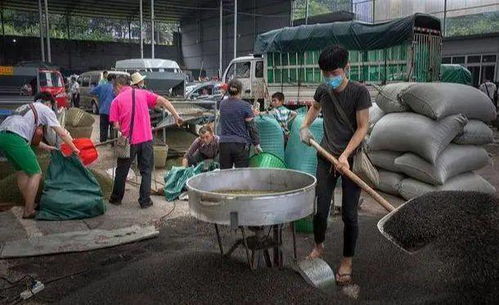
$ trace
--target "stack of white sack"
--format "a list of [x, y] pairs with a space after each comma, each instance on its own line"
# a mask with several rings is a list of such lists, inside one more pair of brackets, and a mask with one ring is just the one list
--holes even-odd
[[495, 188], [484, 179], [473, 172], [490, 164], [490, 159], [483, 145], [493, 142], [493, 133], [487, 124], [496, 118], [496, 110], [488, 97], [479, 90], [467, 85], [448, 83], [397, 83], [384, 86], [376, 99], [376, 104], [370, 110], [370, 133], [368, 141], [369, 153], [372, 162], [379, 170], [381, 183], [376, 187], [381, 191], [401, 196], [407, 200], [431, 191], [452, 190], [476, 191], [487, 193], [495, 193]]

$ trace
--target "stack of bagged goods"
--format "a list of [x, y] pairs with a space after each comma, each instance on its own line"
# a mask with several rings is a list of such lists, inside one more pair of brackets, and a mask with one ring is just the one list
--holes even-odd
[[380, 191], [401, 196], [407, 200], [429, 192], [446, 190], [475, 191], [485, 193], [495, 193], [495, 188], [483, 178], [473, 172], [491, 163], [488, 154], [483, 145], [493, 142], [493, 131], [486, 125], [496, 118], [495, 107], [481, 91], [470, 86], [451, 83], [396, 83], [384, 86], [376, 99], [376, 104], [370, 111], [370, 133], [368, 143], [371, 161], [379, 169], [380, 183], [377, 187]]
[[66, 111], [65, 118], [65, 127], [73, 138], [91, 138], [92, 131], [95, 120], [92, 115], [78, 108], [70, 108]]

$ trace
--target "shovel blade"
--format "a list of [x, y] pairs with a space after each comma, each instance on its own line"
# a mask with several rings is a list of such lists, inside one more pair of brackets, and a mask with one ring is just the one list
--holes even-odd
[[334, 272], [328, 264], [323, 260], [319, 258], [310, 259], [306, 258], [296, 263], [296, 270], [305, 280], [309, 284], [314, 287], [327, 292], [331, 291], [336, 285]]
[[390, 222], [391, 218], [400, 213], [401, 213], [401, 209], [405, 207], [414, 203], [414, 199], [411, 199], [386, 215], [380, 220], [377, 225], [378, 229], [383, 236], [395, 245], [404, 252], [408, 254], [413, 254], [425, 246], [427, 244], [411, 245], [410, 247], [406, 245], [398, 238], [388, 232], [385, 227], [386, 223]]

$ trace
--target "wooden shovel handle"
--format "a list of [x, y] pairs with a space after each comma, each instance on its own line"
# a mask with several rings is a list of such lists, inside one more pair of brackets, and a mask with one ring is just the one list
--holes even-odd
[[[342, 169], [342, 174], [346, 175], [347, 177], [355, 183], [363, 190], [369, 194], [373, 199], [389, 212], [393, 211], [396, 208], [392, 205], [380, 195], [366, 183], [354, 173], [348, 169]], [[310, 144], [323, 156], [327, 159], [335, 166], [338, 164], [338, 160], [318, 144], [315, 140], [311, 139]]]

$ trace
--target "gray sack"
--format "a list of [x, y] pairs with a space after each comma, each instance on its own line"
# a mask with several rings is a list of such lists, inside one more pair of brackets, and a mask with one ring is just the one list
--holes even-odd
[[399, 196], [398, 187], [399, 189], [400, 182], [404, 179], [404, 175], [397, 173], [387, 171], [383, 170], [379, 170], [380, 183], [375, 187], [379, 190], [388, 194]]
[[479, 90], [473, 87], [466, 85], [454, 83], [416, 83], [403, 90], [400, 95], [401, 101], [407, 105], [415, 112], [426, 116], [433, 119], [438, 120], [454, 114], [463, 114], [469, 119], [477, 119], [486, 122], [490, 122], [496, 118], [496, 110], [489, 97]]
[[401, 171], [396, 166], [394, 162], [396, 158], [400, 157], [403, 154], [399, 152], [387, 151], [369, 151], [368, 155], [372, 163], [377, 167], [392, 172], [400, 173]]
[[495, 188], [487, 181], [478, 175], [472, 172], [468, 172], [452, 178], [447, 181], [444, 185], [439, 186], [435, 186], [410, 178], [402, 180], [399, 186], [399, 192], [402, 197], [407, 200], [417, 197], [429, 192], [440, 191], [473, 191], [492, 194], [496, 192]]
[[374, 126], [385, 114], [378, 105], [374, 103], [369, 109], [369, 128], [368, 133], [370, 134]]
[[483, 145], [488, 144], [493, 142], [494, 140], [493, 130], [489, 128], [486, 124], [481, 121], [477, 120], [470, 120], [465, 126], [462, 133], [455, 138], [452, 142], [456, 144], [467, 145]]
[[413, 113], [392, 113], [384, 116], [374, 127], [369, 140], [369, 146], [370, 150], [386, 150], [404, 152], [411, 152], [416, 154], [428, 161], [434, 163], [439, 155], [458, 134], [462, 132], [463, 128], [467, 124], [467, 119], [461, 115], [455, 115], [447, 117], [439, 121], [435, 121], [421, 115]]
[[407, 153], [399, 157], [395, 161], [395, 166], [400, 169], [403, 173], [412, 178], [434, 185], [443, 185], [449, 179], [462, 173], [479, 169], [489, 164], [490, 162], [487, 151], [483, 148], [478, 146], [450, 144], [437, 159], [435, 165], [432, 164], [412, 153]]
[[400, 112], [407, 112], [411, 109], [405, 104], [400, 101], [399, 96], [402, 90], [407, 88], [414, 83], [405, 83], [396, 83], [388, 84], [380, 88], [378, 95], [376, 97], [376, 103], [385, 113]]

